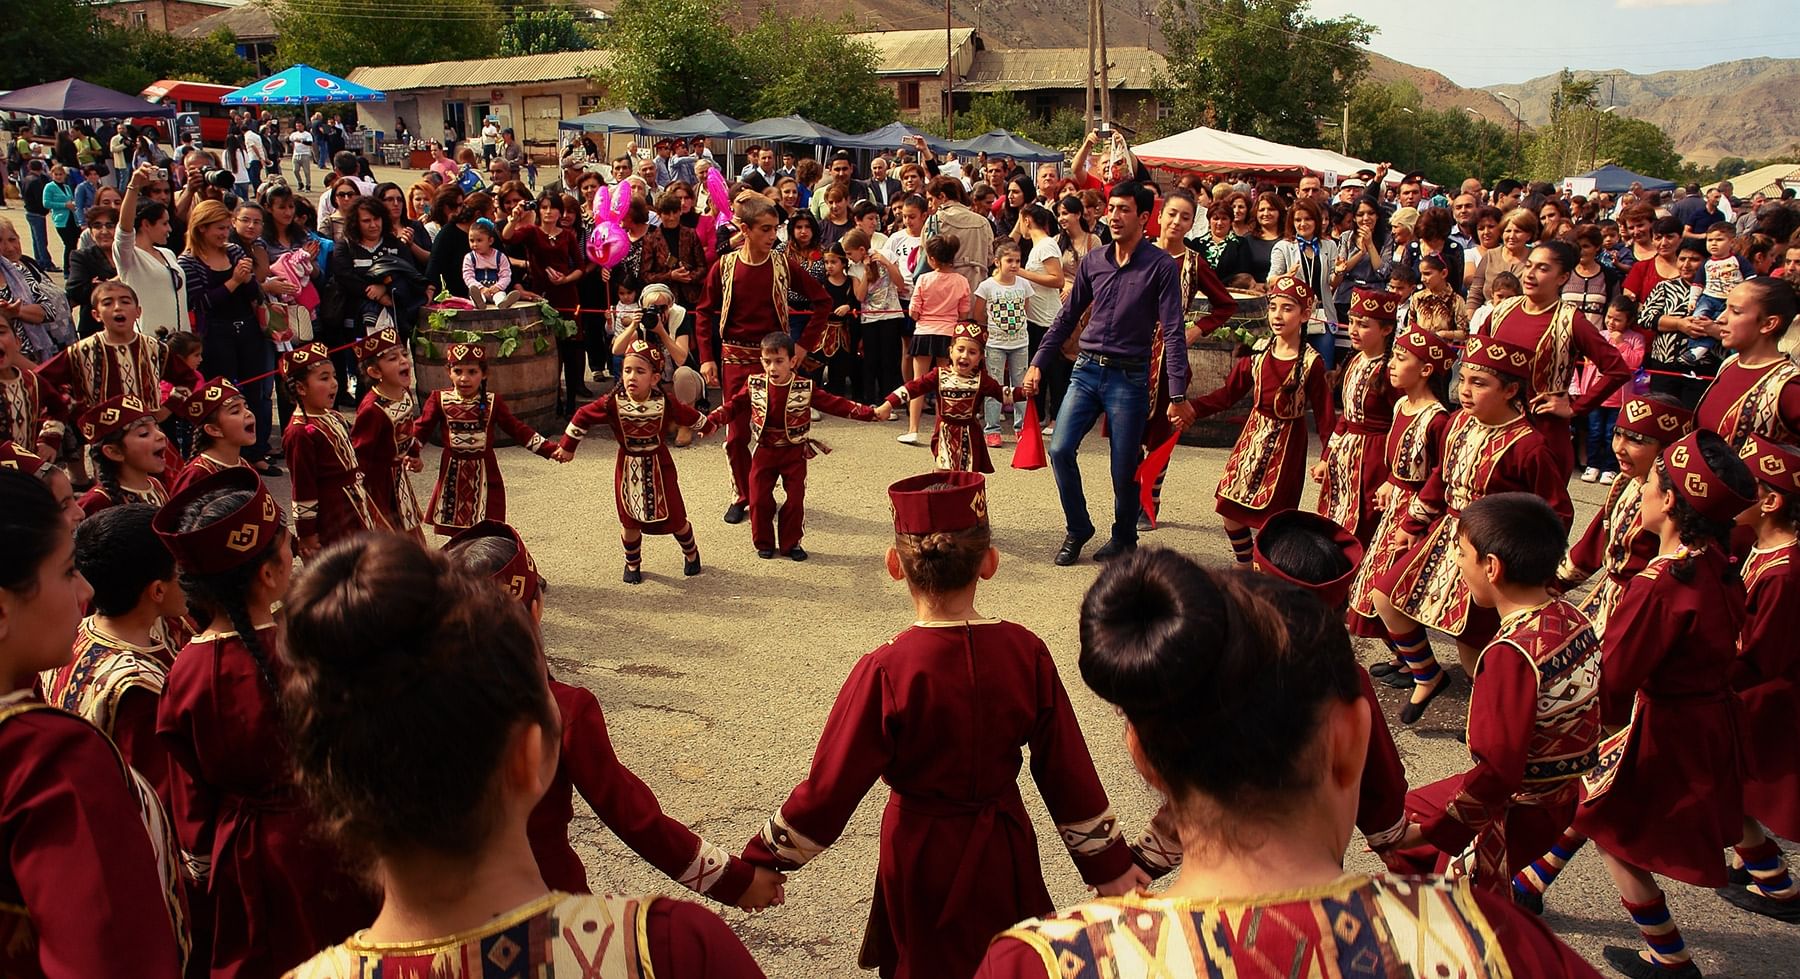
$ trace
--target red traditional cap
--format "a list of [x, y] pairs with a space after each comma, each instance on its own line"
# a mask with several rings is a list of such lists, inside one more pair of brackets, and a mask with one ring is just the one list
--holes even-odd
[[[283, 525], [282, 511], [258, 474], [247, 466], [233, 466], [195, 480], [161, 506], [151, 525], [181, 566], [201, 575], [217, 574], [239, 567], [275, 543]], [[252, 495], [239, 509], [211, 523], [185, 532], [179, 529], [185, 512], [200, 498], [218, 491], [251, 491]]]
[[[1299, 510], [1287, 510], [1276, 514], [1268, 519], [1253, 541], [1252, 568], [1256, 571], [1298, 586], [1314, 594], [1329, 608], [1337, 608], [1346, 604], [1351, 586], [1363, 556], [1363, 546], [1357, 538], [1332, 520], [1316, 513]], [[1319, 538], [1340, 549], [1348, 560], [1347, 570], [1338, 578], [1320, 583], [1292, 576], [1269, 560], [1264, 552], [1265, 541], [1272, 541], [1284, 535], [1307, 535]]]
[[153, 416], [153, 412], [145, 402], [135, 395], [120, 395], [100, 403], [83, 414], [78, 422], [83, 439], [90, 443], [96, 443], [131, 426], [141, 419]]
[[1411, 355], [1423, 362], [1432, 366], [1440, 374], [1448, 370], [1454, 360], [1459, 348], [1443, 340], [1433, 333], [1427, 330], [1408, 328], [1400, 334], [1396, 342], [1397, 347], [1407, 350]]
[[1785, 494], [1800, 495], [1800, 453], [1790, 446], [1786, 446], [1752, 433], [1746, 437], [1739, 454], [1757, 480]]
[[920, 534], [955, 531], [989, 525], [985, 488], [985, 477], [981, 473], [950, 471], [925, 474], [907, 478], [892, 484], [888, 490], [897, 533]]
[[233, 398], [242, 398], [241, 392], [229, 381], [221, 378], [207, 381], [181, 404], [181, 416], [191, 424], [198, 426], [208, 417]]
[[658, 345], [650, 343], [641, 338], [633, 340], [623, 356], [634, 356], [644, 360], [659, 374], [664, 370], [664, 354]]
[[1692, 431], [1693, 413], [1685, 407], [1641, 396], [1628, 396], [1623, 403], [1616, 424], [1617, 428], [1655, 439], [1666, 446]]
[[354, 352], [359, 362], [367, 363], [374, 360], [390, 349], [402, 346], [402, 341], [396, 330], [390, 327], [358, 339], [354, 342]]
[[484, 520], [458, 533], [447, 542], [446, 549], [454, 548], [461, 544], [482, 538], [493, 537], [511, 541], [515, 548], [515, 553], [502, 567], [491, 574], [491, 578], [527, 608], [541, 595], [543, 580], [530, 553], [514, 527], [501, 521]]
[[0, 441], [0, 468], [23, 472], [29, 475], [37, 476], [50, 466], [50, 462], [10, 440]]
[[1493, 337], [1473, 337], [1468, 342], [1464, 357], [1464, 367], [1479, 367], [1521, 379], [1527, 377], [1534, 352], [1525, 347]]
[[1398, 309], [1406, 301], [1399, 296], [1387, 291], [1356, 287], [1353, 291], [1350, 311], [1351, 315], [1360, 315], [1381, 322], [1392, 323], [1396, 322]]
[[1705, 518], [1724, 523], [1731, 523], [1756, 501], [1739, 495], [1708, 465], [1701, 450], [1697, 433], [1691, 433], [1665, 449], [1662, 457], [1675, 492]]
[[284, 376], [293, 377], [302, 375], [314, 365], [321, 362], [330, 362], [330, 350], [321, 342], [314, 341], [297, 347], [284, 356], [281, 367]]
[[988, 336], [988, 331], [982, 324], [966, 321], [957, 323], [953, 330], [952, 341], [959, 339], [969, 339], [984, 349]]
[[451, 344], [447, 352], [447, 364], [472, 364], [485, 365], [486, 351], [480, 344], [462, 343]]
[[1314, 301], [1313, 291], [1304, 281], [1290, 273], [1283, 273], [1269, 285], [1268, 296], [1285, 296], [1293, 300], [1303, 308], [1310, 309]]

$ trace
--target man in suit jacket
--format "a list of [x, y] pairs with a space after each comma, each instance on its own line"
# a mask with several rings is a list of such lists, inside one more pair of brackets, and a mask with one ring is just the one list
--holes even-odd
[[869, 191], [868, 199], [883, 209], [884, 214], [893, 201], [901, 197], [900, 181], [889, 175], [890, 164], [886, 156], [878, 155], [871, 162], [871, 178], [867, 183]]

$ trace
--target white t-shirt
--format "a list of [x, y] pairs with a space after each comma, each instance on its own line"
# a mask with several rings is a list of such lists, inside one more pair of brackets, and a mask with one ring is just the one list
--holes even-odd
[[986, 305], [986, 323], [989, 333], [987, 346], [993, 349], [1006, 350], [1020, 349], [1028, 345], [1027, 307], [1034, 297], [1034, 285], [1022, 277], [1016, 277], [1011, 284], [1003, 284], [993, 277], [989, 277], [976, 288], [974, 295], [982, 299]]
[[246, 129], [243, 134], [243, 140], [247, 154], [250, 158], [266, 164], [268, 160], [268, 151], [261, 136], [253, 129]]
[[[1051, 325], [1060, 311], [1061, 303], [1060, 288], [1027, 282], [1031, 290], [1031, 298], [1027, 308], [1029, 322], [1045, 327]], [[1033, 244], [1024, 265], [1025, 270], [1035, 273], [1044, 273], [1047, 259], [1061, 259], [1060, 247], [1055, 238], [1046, 237]]]
[[498, 141], [499, 135], [499, 127], [495, 124], [490, 122], [483, 126], [480, 139], [483, 146], [493, 145]]
[[923, 246], [923, 240], [902, 229], [890, 234], [884, 251], [898, 267], [903, 280], [898, 284], [900, 293], [909, 296], [915, 274], [914, 259], [915, 253]]
[[297, 130], [289, 134], [286, 138], [294, 147], [294, 154], [296, 158], [303, 156], [310, 157], [313, 138], [310, 133], [304, 130]]

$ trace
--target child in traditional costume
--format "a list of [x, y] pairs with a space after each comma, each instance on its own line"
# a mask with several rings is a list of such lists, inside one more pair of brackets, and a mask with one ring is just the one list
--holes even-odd
[[9, 937], [0, 951], [0, 974], [11, 976], [121, 976], [174, 979], [181, 977], [187, 938], [181, 912], [178, 864], [163, 810], [152, 787], [128, 767], [107, 735], [81, 716], [48, 706], [34, 690], [41, 671], [66, 668], [91, 589], [74, 567], [74, 541], [55, 497], [33, 474], [0, 465], [0, 540], [6, 541], [6, 559], [0, 563], [0, 664], [9, 680], [0, 694], [0, 832], [8, 842], [0, 862], [0, 930]]
[[1638, 519], [1643, 480], [1664, 448], [1691, 431], [1693, 413], [1667, 395], [1653, 393], [1625, 398], [1611, 438], [1620, 476], [1609, 486], [1607, 499], [1557, 570], [1561, 591], [1568, 593], [1597, 572], [1605, 572], [1578, 606], [1592, 624], [1596, 637], [1603, 639], [1607, 623], [1627, 584], [1641, 572], [1661, 546], [1655, 535], [1644, 529]]
[[1268, 312], [1273, 336], [1263, 350], [1235, 361], [1222, 387], [1190, 402], [1197, 418], [1217, 414], [1248, 393], [1253, 397], [1250, 415], [1232, 450], [1216, 492], [1216, 507], [1238, 564], [1250, 564], [1253, 545], [1251, 533], [1275, 513], [1299, 506], [1306, 470], [1307, 440], [1302, 426], [1308, 405], [1312, 409], [1316, 431], [1323, 446], [1333, 426], [1333, 409], [1324, 365], [1317, 352], [1305, 342], [1304, 332], [1315, 303], [1312, 289], [1294, 275], [1282, 274], [1269, 285]]
[[[277, 975], [374, 916], [374, 896], [343, 868], [343, 854], [320, 838], [320, 820], [295, 792], [289, 741], [277, 697], [288, 668], [275, 649], [275, 608], [286, 591], [293, 562], [291, 541], [281, 509], [255, 472], [239, 466], [195, 481], [162, 508], [153, 524], [179, 565], [181, 586], [202, 629], [174, 659], [159, 707], [156, 730], [173, 761], [175, 791], [171, 806], [198, 915], [210, 929], [210, 975], [217, 977]], [[329, 359], [318, 360], [329, 374]]]
[[349, 429], [334, 408], [339, 383], [326, 346], [314, 341], [287, 353], [281, 370], [297, 405], [282, 438], [289, 465], [299, 557], [306, 561], [334, 542], [363, 531], [391, 529], [367, 493], [366, 475], [359, 464]]
[[1046, 913], [1053, 906], [1042, 879], [1034, 836], [1017, 785], [1021, 746], [1030, 745], [1033, 777], [1084, 880], [1111, 895], [1149, 881], [1132, 863], [1050, 653], [1041, 640], [1020, 625], [981, 617], [973, 606], [978, 581], [993, 576], [999, 555], [991, 546], [985, 478], [977, 473], [947, 472], [911, 477], [889, 487], [897, 534], [886, 558], [889, 575], [907, 582], [915, 606], [916, 624], [855, 664], [825, 724], [809, 775], [745, 847], [745, 858], [760, 866], [793, 872], [834, 844], [869, 788], [880, 778], [893, 788], [883, 821], [875, 894], [859, 963], [896, 979], [972, 976], [992, 935], [1023, 916]]
[[54, 460], [60, 450], [69, 411], [66, 401], [60, 392], [36, 371], [21, 353], [16, 327], [4, 314], [0, 314], [0, 441], [11, 441], [43, 458]]
[[413, 390], [413, 360], [396, 329], [386, 328], [355, 341], [357, 360], [370, 386], [359, 405], [351, 429], [351, 437], [370, 499], [395, 531], [422, 538], [420, 508], [407, 473], [422, 469], [414, 426], [419, 416], [418, 400]]
[[49, 488], [58, 504], [66, 529], [72, 532], [85, 516], [79, 504], [79, 495], [75, 493], [68, 474], [54, 463], [35, 454], [11, 441], [0, 441], [0, 470], [14, 470], [36, 477]]
[[1394, 405], [1401, 393], [1387, 376], [1399, 298], [1390, 293], [1358, 287], [1353, 291], [1349, 320], [1350, 337], [1355, 353], [1341, 371], [1341, 412], [1325, 447], [1324, 458], [1313, 466], [1313, 479], [1321, 484], [1317, 512], [1356, 536], [1366, 546], [1373, 541], [1379, 518], [1376, 495], [1388, 477], [1385, 444], [1394, 420]]
[[217, 378], [209, 380], [173, 409], [191, 428], [195, 453], [169, 485], [170, 495], [178, 493], [192, 482], [225, 469], [251, 466], [241, 455], [243, 449], [256, 442], [256, 420], [238, 389], [228, 380]]
[[1727, 315], [1718, 322], [1721, 342], [1734, 353], [1721, 367], [1696, 408], [1695, 426], [1721, 435], [1735, 447], [1740, 447], [1750, 432], [1784, 444], [1800, 443], [1800, 366], [1780, 350], [1780, 344], [1800, 308], [1795, 286], [1782, 278], [1760, 276], [1736, 286], [1729, 295]]
[[983, 402], [990, 399], [1009, 407], [1022, 395], [1017, 387], [1004, 387], [984, 370], [984, 347], [988, 333], [987, 328], [976, 322], [959, 322], [954, 328], [948, 367], [935, 367], [892, 392], [875, 411], [874, 418], [886, 422], [894, 411], [927, 394], [936, 394], [936, 423], [930, 444], [935, 468], [940, 471], [994, 472], [981, 429], [985, 415]]
[[95, 485], [80, 498], [79, 504], [84, 513], [90, 516], [106, 508], [125, 503], [162, 504], [169, 496], [160, 478], [165, 471], [167, 438], [156, 424], [152, 406], [135, 395], [120, 395], [97, 404], [81, 416], [78, 429], [89, 448], [89, 462], [95, 477]]
[[1388, 632], [1388, 641], [1406, 663], [1414, 681], [1412, 697], [1399, 716], [1403, 723], [1413, 724], [1450, 682], [1432, 653], [1426, 629], [1434, 628], [1454, 637], [1466, 674], [1473, 676], [1478, 653], [1499, 626], [1497, 613], [1474, 603], [1456, 565], [1456, 544], [1461, 510], [1490, 492], [1531, 491], [1549, 502], [1566, 524], [1573, 512], [1566, 490], [1566, 476], [1524, 413], [1525, 371], [1532, 355], [1528, 349], [1494, 338], [1474, 338], [1467, 347], [1458, 386], [1462, 407], [1449, 421], [1439, 453], [1440, 464], [1410, 504], [1399, 527], [1407, 552], [1375, 582], [1373, 603]]
[[[706, 417], [708, 429], [734, 418], [747, 418], [755, 451], [750, 463], [750, 518], [753, 544], [760, 559], [771, 559], [778, 553], [799, 562], [808, 559], [802, 544], [805, 488], [808, 459], [830, 447], [809, 435], [812, 410], [860, 421], [873, 421], [874, 409], [818, 389], [812, 380], [796, 376], [795, 343], [786, 333], [770, 333], [762, 339], [761, 355], [764, 372], [746, 378], [742, 389]], [[774, 492], [778, 479], [787, 495], [779, 510], [779, 527]]]
[[505, 488], [494, 444], [496, 426], [528, 451], [547, 459], [552, 457], [552, 444], [512, 414], [503, 397], [487, 390], [486, 350], [479, 344], [457, 343], [448, 346], [446, 359], [452, 387], [431, 392], [416, 423], [412, 451], [418, 454], [425, 439], [441, 432], [443, 450], [439, 473], [425, 517], [441, 535], [451, 535], [484, 520], [505, 521]]
[[612, 430], [618, 449], [614, 477], [615, 503], [621, 524], [625, 561], [623, 582], [641, 584], [642, 537], [646, 534], [671, 534], [682, 549], [686, 577], [701, 573], [700, 556], [677, 479], [674, 460], [665, 436], [671, 422], [685, 429], [700, 425], [701, 436], [709, 430], [698, 411], [667, 392], [658, 384], [664, 366], [662, 349], [640, 338], [632, 342], [621, 360], [619, 387], [576, 411], [551, 458], [566, 464], [572, 458], [591, 428], [605, 423]]
[[[780, 901], [781, 874], [749, 864], [698, 836], [684, 824], [664, 814], [654, 792], [619, 760], [612, 747], [601, 705], [591, 691], [550, 677], [549, 684], [561, 718], [561, 749], [556, 777], [531, 814], [527, 829], [540, 871], [550, 889], [572, 893], [591, 893], [587, 872], [569, 840], [569, 826], [574, 817], [573, 794], [578, 790], [602, 822], [635, 852], [679, 884], [722, 903], [754, 911]], [[544, 599], [549, 590], [524, 543], [512, 526], [486, 521], [452, 538], [444, 549], [463, 567], [492, 579], [530, 612], [534, 622], [541, 623]]]

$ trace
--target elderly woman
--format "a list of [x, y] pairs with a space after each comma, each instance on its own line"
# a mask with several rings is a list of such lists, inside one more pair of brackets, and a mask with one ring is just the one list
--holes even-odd
[[1124, 742], [1137, 769], [1168, 801], [1168, 825], [1154, 825], [1155, 838], [1182, 852], [1180, 876], [1163, 894], [1094, 899], [1005, 931], [990, 947], [978, 979], [1059, 979], [1063, 976], [1262, 975], [1276, 962], [1282, 974], [1594, 977], [1598, 975], [1536, 919], [1468, 881], [1345, 872], [1344, 855], [1355, 821], [1372, 720], [1342, 617], [1309, 593], [1272, 578], [1206, 568], [1172, 551], [1146, 548], [1107, 563], [1082, 605], [1080, 673], [1094, 692], [1117, 707], [1125, 720]]
[[58, 347], [46, 328], [48, 312], [41, 278], [32, 275], [28, 270], [36, 267], [23, 254], [23, 242], [15, 226], [6, 218], [0, 216], [0, 312], [15, 325], [22, 355], [34, 364], [45, 361], [58, 352]]
[[1495, 279], [1504, 271], [1522, 277], [1532, 242], [1538, 238], [1540, 227], [1538, 217], [1526, 208], [1515, 208], [1502, 216], [1500, 228], [1500, 248], [1487, 250], [1477, 265], [1475, 277], [1468, 282], [1466, 306], [1471, 315], [1486, 301]]

